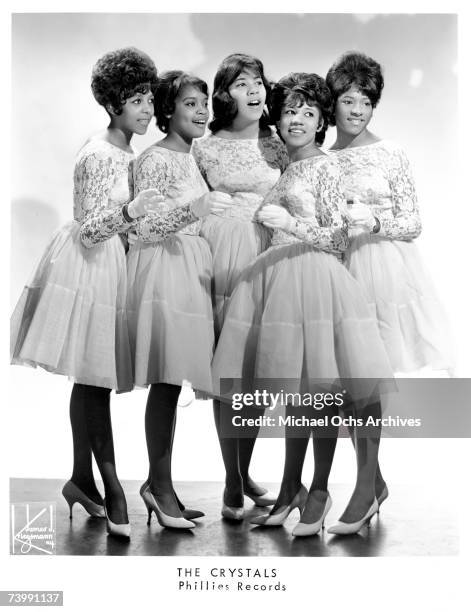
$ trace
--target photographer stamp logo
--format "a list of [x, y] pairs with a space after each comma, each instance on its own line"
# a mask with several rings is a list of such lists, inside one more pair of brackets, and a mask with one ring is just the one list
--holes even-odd
[[11, 553], [17, 555], [46, 554], [50, 555], [56, 553], [56, 504], [47, 502], [11, 503]]

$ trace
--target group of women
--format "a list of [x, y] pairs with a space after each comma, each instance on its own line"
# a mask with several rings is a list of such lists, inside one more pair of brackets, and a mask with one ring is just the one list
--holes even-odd
[[[73, 473], [62, 492], [71, 509], [77, 501], [93, 516], [105, 516], [109, 533], [123, 538], [131, 535], [125, 496], [117, 476], [110, 413], [110, 390], [122, 392], [149, 386], [145, 420], [150, 472], [140, 491], [150, 519], [153, 511], [162, 527], [191, 529], [202, 512], [183, 506], [172, 485], [171, 462], [177, 403], [183, 379], [204, 397], [213, 397], [215, 421], [226, 475], [222, 504], [222, 517], [236, 521], [244, 519], [244, 495], [260, 506], [273, 506], [269, 513], [252, 519], [258, 525], [281, 525], [295, 507], [302, 513], [292, 535], [310, 535], [320, 531], [331, 505], [327, 483], [336, 445], [337, 429], [321, 433], [316, 428], [294, 438], [287, 435], [283, 480], [277, 497], [256, 483], [248, 473], [256, 436], [226, 437], [221, 425], [228, 406], [219, 388], [220, 378], [237, 378], [246, 381], [292, 379], [300, 390], [313, 391], [319, 379], [348, 390], [348, 410], [370, 416], [381, 415], [378, 381], [428, 365], [442, 370], [451, 368], [440, 308], [412, 240], [421, 232], [414, 184], [406, 156], [399, 147], [374, 135], [367, 129], [384, 86], [380, 64], [360, 53], [346, 53], [332, 66], [325, 79], [313, 73], [291, 73], [274, 84], [268, 83], [261, 60], [245, 54], [232, 54], [221, 62], [214, 80], [210, 135], [204, 136], [209, 116], [207, 83], [178, 69], [158, 75], [150, 57], [131, 47], [105, 54], [95, 65], [92, 76], [92, 93], [110, 116], [109, 126], [85, 144], [77, 156], [74, 177], [74, 221], [57, 231], [12, 314], [11, 363], [38, 366], [73, 379], [70, 407], [74, 452]], [[376, 512], [389, 493], [378, 464], [379, 427], [361, 436], [351, 429], [357, 460], [357, 481], [349, 503], [331, 533], [356, 533]], [[134, 134], [144, 134], [154, 114], [163, 138], [137, 156], [130, 142]], [[302, 467], [311, 434], [316, 468], [309, 491], [301, 483]], [[330, 152], [321, 149], [329, 123], [336, 125], [337, 138]], [[102, 475], [105, 497], [101, 497], [93, 476], [92, 455]]]

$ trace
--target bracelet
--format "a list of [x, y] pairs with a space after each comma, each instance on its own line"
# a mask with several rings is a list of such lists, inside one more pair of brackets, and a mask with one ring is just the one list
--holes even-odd
[[122, 214], [124, 218], [127, 223], [130, 223], [134, 221], [134, 218], [131, 217], [128, 212], [128, 204], [124, 204], [122, 208]]
[[380, 230], [381, 228], [381, 224], [378, 218], [376, 217], [374, 217], [375, 221], [375, 224], [371, 231], [371, 233], [377, 234]]

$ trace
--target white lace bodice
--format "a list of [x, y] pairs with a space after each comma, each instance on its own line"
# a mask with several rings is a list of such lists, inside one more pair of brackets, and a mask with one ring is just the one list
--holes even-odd
[[232, 197], [233, 205], [225, 212], [225, 216], [239, 218], [253, 222], [254, 214], [266, 194], [274, 185], [287, 165], [288, 159], [285, 146], [275, 133], [271, 135], [257, 139], [227, 139], [212, 135], [205, 137], [194, 142], [192, 151], [201, 172], [211, 189], [229, 193]]
[[293, 229], [289, 232], [275, 230], [273, 234], [272, 245], [277, 245], [300, 241], [305, 242], [319, 249], [337, 254], [345, 251], [348, 245], [347, 226], [345, 220], [340, 211], [345, 201], [340, 179], [340, 171], [337, 162], [329, 156], [320, 155], [291, 163], [271, 191], [266, 195], [264, 203], [274, 204], [285, 207], [296, 220]]
[[132, 197], [132, 165], [136, 154], [127, 152], [105, 141], [97, 139], [92, 139], [84, 145], [77, 155], [74, 171], [74, 219], [81, 223], [80, 236], [84, 246], [89, 247], [106, 240], [117, 233], [126, 232], [133, 224], [126, 221], [122, 214], [122, 206], [129, 202]]
[[383, 140], [368, 145], [337, 150], [331, 150], [330, 154], [335, 156], [340, 164], [346, 199], [356, 196], [371, 207], [375, 216], [379, 219], [381, 228], [378, 234], [391, 239], [409, 240], [417, 237], [421, 231], [421, 223], [417, 203], [417, 197], [409, 160], [402, 149], [390, 141]]
[[152, 242], [162, 240], [176, 232], [195, 235], [200, 233], [201, 221], [196, 219], [190, 211], [190, 204], [203, 195], [208, 192], [208, 188], [199, 171], [193, 156], [189, 153], [176, 152], [153, 144], [139, 156], [136, 164], [135, 175], [135, 195], [144, 189], [153, 188], [170, 199], [164, 202], [159, 213], [151, 213], [140, 218], [136, 225], [136, 231], [139, 239], [145, 242]]

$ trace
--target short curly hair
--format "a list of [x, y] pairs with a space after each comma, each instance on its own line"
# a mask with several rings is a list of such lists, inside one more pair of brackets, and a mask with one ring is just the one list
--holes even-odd
[[157, 126], [163, 133], [168, 133], [170, 117], [175, 110], [175, 102], [181, 90], [188, 85], [193, 86], [207, 96], [209, 95], [207, 83], [202, 79], [180, 70], [170, 70], [160, 75], [155, 93], [156, 100], [155, 105], [155, 111]]
[[273, 123], [277, 124], [280, 120], [283, 106], [288, 103], [298, 105], [307, 104], [315, 106], [319, 109], [322, 122], [321, 128], [316, 134], [315, 143], [319, 146], [323, 144], [328, 127], [332, 110], [332, 97], [329, 89], [324, 79], [315, 73], [293, 72], [281, 78], [273, 87], [271, 98], [271, 106], [270, 110]]
[[[327, 74], [326, 79], [327, 84], [332, 93], [334, 105], [335, 105], [339, 97], [353, 86], [356, 86], [362, 93], [368, 97], [374, 109], [379, 103], [384, 85], [384, 81], [382, 71], [380, 64], [365, 54], [358, 52], [348, 52], [344, 54], [332, 65]], [[331, 123], [335, 126], [335, 117], [333, 114]]]
[[[261, 78], [266, 91], [266, 102], [269, 106], [269, 100], [271, 84], [265, 76], [262, 62], [258, 59], [250, 55], [239, 53], [235, 53], [226, 57], [219, 66], [215, 76], [212, 97], [213, 118], [209, 125], [209, 129], [214, 133], [231, 125], [237, 114], [237, 104], [231, 96], [228, 89], [241, 73], [245, 70], [252, 72]], [[268, 114], [264, 111], [260, 120], [260, 127], [265, 130], [270, 124]]]
[[121, 114], [124, 105], [127, 99], [138, 93], [146, 93], [155, 89], [157, 82], [157, 70], [154, 63], [148, 55], [132, 46], [107, 53], [98, 60], [93, 68], [91, 82], [91, 88], [96, 101], [107, 110], [110, 106], [117, 115]]

